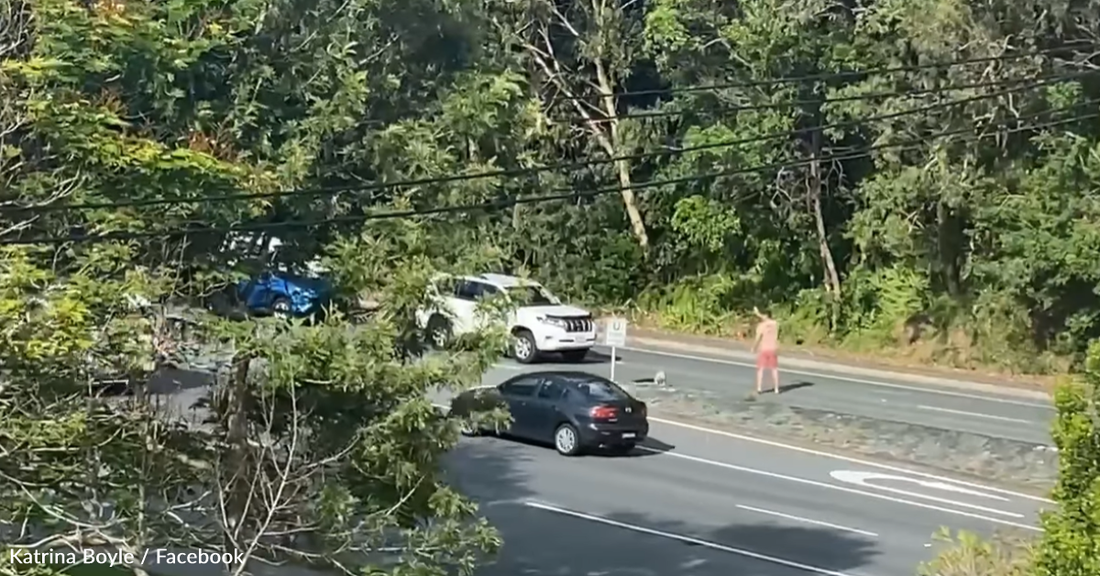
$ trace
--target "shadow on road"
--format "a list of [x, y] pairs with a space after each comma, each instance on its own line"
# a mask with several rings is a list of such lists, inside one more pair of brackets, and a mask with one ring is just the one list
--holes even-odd
[[147, 387], [149, 392], [153, 394], [173, 394], [181, 391], [211, 387], [214, 383], [214, 374], [208, 371], [204, 371], [184, 369], [163, 368], [151, 376]]
[[528, 498], [534, 494], [526, 488], [527, 476], [520, 469], [522, 464], [530, 460], [529, 450], [523, 444], [499, 441], [489, 438], [478, 438], [462, 441], [445, 459], [445, 476], [450, 484], [466, 495], [478, 501], [484, 506], [496, 501], [513, 501]]
[[822, 527], [782, 525], [765, 518], [746, 519], [746, 523], [736, 523], [702, 532], [687, 522], [664, 520], [655, 520], [644, 515], [622, 513], [610, 515], [609, 519], [627, 524], [644, 526], [662, 532], [695, 536], [699, 539], [766, 556], [840, 572], [864, 567], [880, 554], [873, 539], [848, 532]]
[[[214, 384], [214, 374], [209, 371], [177, 368], [165, 366], [159, 369], [150, 376], [146, 388], [148, 393], [156, 395], [170, 395], [189, 390], [204, 388], [208, 388]], [[133, 390], [123, 381], [107, 381], [96, 388], [97, 395], [104, 397], [133, 395]]]
[[[616, 452], [612, 449], [592, 449], [583, 453], [579, 457], [641, 457], [650, 456], [673, 450], [675, 446], [655, 438], [649, 437], [643, 441], [633, 450], [627, 453]], [[535, 447], [540, 450], [554, 451], [553, 443], [535, 441], [524, 438], [520, 438], [504, 435], [496, 435], [495, 437], [505, 442], [519, 446]]]
[[[721, 526], [620, 511], [587, 518], [535, 507], [542, 501], [532, 487], [540, 483], [537, 469], [555, 465], [554, 456], [544, 457], [528, 445], [489, 438], [465, 440], [448, 456], [447, 477], [456, 488], [481, 503], [481, 513], [500, 531], [505, 545], [495, 558], [484, 561], [476, 576], [803, 576], [813, 569], [841, 572], [857, 570], [872, 564], [880, 553], [872, 539], [834, 529], [780, 524], [748, 512], [736, 515]], [[579, 477], [576, 485], [562, 488], [578, 495], [579, 502], [594, 496]], [[584, 460], [563, 458], [562, 466], [579, 466]], [[573, 509], [582, 516], [593, 514], [587, 510]]]
[[[578, 362], [565, 362], [561, 356], [556, 354], [547, 354], [546, 359], [540, 364], [545, 365], [579, 366], [588, 365], [609, 364], [611, 361], [611, 355], [591, 349], [590, 349], [584, 359]], [[617, 355], [617, 359], [621, 361], [621, 357]]]
[[640, 444], [640, 446], [650, 452], [668, 452], [675, 449], [675, 446], [664, 442], [651, 436]]
[[794, 391], [800, 389], [814, 386], [814, 382], [802, 381], [792, 383], [780, 385], [779, 390], [781, 394]]
[[617, 525], [569, 516], [516, 504], [488, 509], [489, 519], [503, 531], [505, 544], [496, 561], [480, 569], [479, 576], [587, 576], [596, 574], [603, 576], [804, 576], [805, 569], [751, 556], [758, 555], [839, 572], [864, 567], [877, 555], [873, 542], [829, 529], [775, 526], [767, 523], [733, 524], [714, 530], [694, 530], [683, 524], [656, 521], [635, 515], [619, 515], [605, 517]]

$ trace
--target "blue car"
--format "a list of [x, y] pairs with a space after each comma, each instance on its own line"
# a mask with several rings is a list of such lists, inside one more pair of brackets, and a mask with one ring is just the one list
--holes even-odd
[[318, 312], [331, 300], [333, 290], [330, 282], [322, 277], [313, 277], [281, 272], [264, 272], [257, 277], [241, 281], [237, 285], [237, 297], [250, 314], [269, 314], [281, 317], [306, 317]]

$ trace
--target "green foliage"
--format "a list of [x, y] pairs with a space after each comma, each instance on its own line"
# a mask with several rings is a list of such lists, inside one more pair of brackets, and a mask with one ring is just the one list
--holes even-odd
[[[1075, 106], [1065, 116], [1095, 110], [1096, 83], [1084, 78], [886, 120], [867, 118], [995, 92], [1033, 75], [1076, 71], [1064, 55], [771, 86], [764, 79], [1002, 54], [1089, 38], [1098, 16], [1078, 6], [1055, 12], [1035, 1], [974, 6], [954, 0], [881, 2], [857, 11], [823, 2], [664, 0], [637, 7], [583, 1], [556, 12], [546, 3], [300, 3], [282, 0], [221, 4], [101, 2], [89, 9], [72, 0], [39, 0], [14, 23], [9, 35], [28, 39], [3, 53], [2, 201], [25, 204], [193, 199], [183, 204], [53, 213], [7, 222], [0, 232], [175, 231], [198, 225], [245, 225], [351, 216], [379, 207], [430, 208], [666, 179], [675, 183], [614, 195], [426, 218], [422, 234], [441, 240], [432, 248], [453, 258], [469, 247], [493, 246], [493, 267], [529, 271], [564, 296], [615, 309], [639, 307], [666, 325], [720, 333], [756, 302], [768, 301], [799, 340], [864, 349], [891, 349], [957, 365], [993, 364], [1016, 371], [1055, 371], [1083, 358], [1086, 343], [1100, 334], [1096, 282], [1093, 192], [1100, 177], [1095, 123], [1083, 122], [1002, 137], [933, 136], [1020, 114], [1037, 114], [1033, 123], [1057, 118], [1056, 107]], [[534, 167], [615, 155], [697, 147], [707, 149], [622, 163], [368, 191], [202, 203], [203, 196], [438, 177]], [[189, 239], [190, 271], [174, 290], [196, 294], [235, 264], [214, 236]], [[286, 231], [299, 264], [339, 237], [358, 234], [358, 222]], [[820, 164], [820, 191], [805, 158], [922, 138], [923, 144]], [[725, 83], [743, 86], [597, 99], [583, 95]], [[182, 247], [155, 239], [135, 257], [158, 263]], [[698, 176], [786, 162], [788, 167], [706, 178]], [[940, 87], [991, 81], [1005, 86], [934, 91]], [[836, 266], [835, 282], [822, 254], [823, 244]], [[815, 134], [808, 126], [846, 123]]]
[[[1070, 124], [997, 136], [988, 121], [1026, 116], [1038, 122], [1094, 111], [1098, 85], [1086, 78], [883, 120], [872, 117], [994, 92], [1003, 87], [935, 89], [1076, 70], [1065, 62], [1090, 56], [1092, 48], [999, 62], [776, 85], [766, 79], [987, 56], [1092, 38], [1100, 13], [1082, 5], [1053, 10], [1037, 0], [988, 4], [894, 0], [853, 8], [826, 2], [663, 0], [647, 3], [384, 2], [37, 0], [0, 5], [0, 239], [127, 231], [146, 234], [136, 240], [4, 249], [0, 254], [0, 444], [2, 526], [36, 528], [4, 543], [22, 546], [40, 538], [91, 534], [128, 547], [175, 544], [248, 549], [257, 556], [330, 564], [342, 548], [358, 568], [380, 561], [376, 547], [402, 550], [397, 573], [421, 576], [471, 566], [498, 541], [439, 474], [441, 457], [456, 441], [459, 423], [438, 415], [427, 399], [431, 391], [474, 384], [505, 344], [501, 330], [473, 335], [428, 358], [414, 317], [436, 272], [529, 272], [564, 297], [618, 309], [635, 308], [674, 329], [729, 334], [752, 305], [769, 304], [793, 341], [900, 351], [958, 365], [993, 364], [1019, 371], [1054, 371], [1084, 357], [1086, 343], [1100, 336], [1098, 204], [1100, 149], [1095, 121]], [[226, 283], [274, 265], [297, 271], [319, 258], [328, 269], [340, 304], [317, 323], [232, 322], [200, 316], [188, 336], [168, 311], [191, 310]], [[191, 355], [224, 356], [203, 428], [165, 418], [143, 383]], [[633, 193], [586, 195], [495, 210], [445, 213], [408, 220], [361, 221], [365, 211], [444, 208], [538, 194], [567, 195], [610, 186], [636, 187]], [[1090, 486], [1085, 456], [1067, 459], [1062, 513], [1048, 518], [1054, 535], [1087, 533]], [[233, 226], [283, 240], [277, 259], [265, 262], [228, 241]], [[136, 391], [132, 401], [93, 399], [93, 387], [104, 380], [124, 381]], [[1057, 536], [1070, 552], [1052, 570], [1086, 569], [1090, 553], [1068, 536]], [[1085, 446], [1085, 420], [1065, 417], [1059, 430], [1068, 446]], [[915, 139], [917, 145], [813, 163], [813, 158]], [[256, 507], [243, 477], [261, 478], [277, 497]], [[1091, 392], [1062, 392], [1065, 415], [1091, 408]], [[641, 152], [660, 154], [579, 168], [553, 165]], [[361, 189], [362, 184], [433, 178], [443, 182]], [[537, 173], [475, 178], [479, 172], [541, 168]], [[262, 195], [295, 188], [332, 190], [331, 194]], [[979, 127], [985, 137], [936, 134]], [[166, 511], [166, 502], [190, 514], [182, 523]], [[108, 503], [120, 512], [114, 521], [96, 516]], [[733, 82], [723, 89], [659, 91]], [[225, 509], [197, 495], [224, 495]]]
[[919, 576], [1025, 576], [1031, 574], [1031, 565], [1033, 548], [1029, 541], [1010, 536], [997, 536], [989, 540], [983, 539], [973, 533], [963, 531], [953, 534], [945, 528], [935, 535], [934, 540], [949, 548], [934, 559], [920, 566], [918, 572]]
[[[367, 107], [397, 125], [403, 109], [428, 102], [440, 118], [425, 118], [428, 131], [440, 131], [439, 149], [470, 139], [483, 139], [488, 158], [513, 145], [501, 125], [510, 121], [523, 134], [529, 113], [513, 73], [469, 74], [456, 61], [442, 77], [431, 50], [416, 59], [442, 28], [445, 42], [478, 36], [461, 10], [423, 5], [407, 13], [373, 3], [305, 5], [291, 2], [161, 3], [45, 1], [4, 7], [5, 38], [28, 38], [26, 44], [3, 43], [2, 64], [0, 237], [129, 231], [152, 233], [146, 240], [6, 249], [0, 255], [0, 365], [0, 532], [11, 547], [117, 546], [124, 550], [175, 546], [244, 551], [252, 561], [229, 568], [240, 575], [259, 559], [417, 576], [468, 572], [500, 543], [496, 534], [442, 478], [441, 458], [457, 441], [460, 423], [439, 414], [428, 394], [474, 384], [502, 350], [504, 334], [488, 332], [463, 339], [453, 350], [429, 357], [413, 311], [426, 304], [428, 280], [439, 270], [461, 272], [490, 265], [499, 254], [479, 240], [444, 243], [421, 223], [289, 230], [282, 235], [288, 267], [323, 256], [341, 299], [364, 297], [377, 305], [355, 325], [339, 309], [313, 324], [223, 320], [196, 311], [196, 296], [208, 295], [228, 279], [255, 272], [253, 259], [223, 235], [157, 236], [194, 226], [225, 227], [331, 216], [363, 209], [363, 198], [201, 202], [209, 196], [356, 180], [384, 172], [371, 167], [374, 127], [359, 120]], [[169, 377], [192, 356], [228, 356], [199, 410], [209, 421], [200, 426], [177, 413], [194, 409], [146, 385], [154, 373]], [[12, 209], [19, 205], [132, 202], [133, 207], [37, 213]], [[134, 393], [128, 400], [102, 395], [106, 381], [121, 382]], [[493, 194], [485, 183], [457, 190], [456, 201]], [[194, 330], [185, 335], [175, 317], [182, 308]], [[428, 25], [433, 34], [400, 33]], [[5, 563], [0, 571], [23, 570]]]
[[1056, 389], [1055, 398], [1057, 413], [1052, 432], [1059, 458], [1059, 478], [1051, 496], [1057, 505], [1054, 509], [1043, 513], [1041, 520], [1043, 534], [1035, 541], [1000, 538], [988, 541], [969, 533], [960, 533], [956, 539], [946, 530], [937, 537], [948, 546], [935, 560], [922, 566], [919, 574], [930, 576], [1055, 576], [1100, 574], [1100, 439], [1097, 408], [1100, 401], [1100, 340], [1090, 346], [1084, 372], [1077, 378], [1063, 380]]
[[684, 331], [699, 331], [705, 333], [718, 334], [729, 319], [729, 302], [739, 286], [726, 275], [709, 275], [686, 278], [662, 293], [651, 292], [644, 295], [638, 304], [644, 309], [659, 309], [663, 311], [659, 319], [665, 328]]
[[1043, 516], [1042, 523], [1044, 531], [1036, 557], [1036, 574], [1042, 576], [1065, 575], [1088, 575], [1100, 573], [1100, 434], [1097, 428], [1097, 407], [1100, 400], [1100, 343], [1094, 343], [1090, 348], [1085, 371], [1081, 379], [1064, 383], [1056, 392], [1055, 400], [1058, 412], [1053, 431], [1054, 440], [1059, 452], [1059, 479], [1052, 495], [1058, 507]]

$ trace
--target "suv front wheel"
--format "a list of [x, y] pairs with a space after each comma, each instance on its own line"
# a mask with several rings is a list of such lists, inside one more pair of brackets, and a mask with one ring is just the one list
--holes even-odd
[[539, 353], [534, 336], [528, 330], [517, 330], [513, 337], [513, 354], [516, 361], [523, 364], [529, 364], [537, 360]]

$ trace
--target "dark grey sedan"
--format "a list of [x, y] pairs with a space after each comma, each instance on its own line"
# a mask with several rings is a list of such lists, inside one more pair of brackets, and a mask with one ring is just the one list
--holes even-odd
[[[622, 453], [629, 452], [649, 434], [646, 404], [634, 398], [614, 382], [600, 376], [580, 371], [540, 371], [518, 375], [494, 387], [478, 388], [464, 392], [452, 400], [451, 413], [462, 418], [474, 412], [491, 410], [497, 406], [506, 406], [512, 417], [511, 425], [499, 433], [532, 441], [552, 443], [560, 454], [571, 456], [590, 448], [605, 448]], [[488, 430], [466, 430], [468, 434], [484, 433]]]

